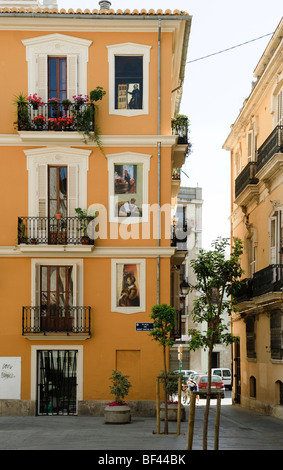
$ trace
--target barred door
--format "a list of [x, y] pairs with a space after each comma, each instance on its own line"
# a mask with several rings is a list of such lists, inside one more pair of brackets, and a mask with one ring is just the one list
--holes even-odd
[[74, 350], [42, 350], [38, 352], [38, 395], [37, 399], [38, 403], [37, 410], [38, 415], [77, 415], [77, 355], [78, 351]]

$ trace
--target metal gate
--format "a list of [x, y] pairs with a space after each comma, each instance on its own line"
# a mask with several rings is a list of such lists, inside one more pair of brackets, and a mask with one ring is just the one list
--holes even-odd
[[38, 352], [38, 378], [37, 415], [77, 415], [77, 355], [78, 351], [74, 350], [42, 350]]

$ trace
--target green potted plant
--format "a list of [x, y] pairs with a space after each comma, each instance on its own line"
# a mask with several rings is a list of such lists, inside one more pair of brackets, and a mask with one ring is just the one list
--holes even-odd
[[110, 393], [114, 395], [115, 400], [109, 403], [104, 410], [104, 415], [105, 423], [113, 423], [120, 424], [127, 423], [131, 421], [131, 415], [129, 406], [124, 402], [124, 398], [128, 395], [131, 384], [128, 380], [129, 376], [124, 375], [119, 371], [113, 370], [112, 375], [109, 379], [111, 380], [112, 384], [110, 387]]
[[82, 244], [91, 244], [92, 240], [89, 238], [88, 233], [88, 226], [91, 221], [93, 221], [97, 214], [87, 210], [84, 210], [80, 208], [75, 208], [75, 211], [78, 217], [79, 222], [79, 226], [78, 230], [82, 233], [81, 240]]
[[53, 97], [51, 98], [49, 98], [48, 101], [49, 105], [51, 105], [51, 107], [53, 110], [57, 110], [59, 105], [59, 98]]
[[42, 98], [37, 96], [37, 93], [32, 94], [34, 95], [29, 95], [27, 99], [29, 103], [33, 108], [35, 110], [37, 110], [39, 106], [43, 106], [45, 104], [42, 102]]
[[64, 99], [63, 101], [62, 99], [62, 104], [65, 110], [68, 110], [72, 103], [69, 99]]
[[[168, 406], [168, 421], [177, 421], [178, 404], [178, 400], [176, 400], [176, 396], [178, 393], [178, 381], [180, 374], [182, 378], [182, 385], [186, 385], [186, 381], [184, 377], [180, 372], [172, 371], [168, 371], [167, 376], [166, 390], [169, 397]], [[160, 409], [160, 419], [163, 420], [165, 419], [165, 404], [161, 404]], [[183, 421], [185, 418], [185, 409], [184, 405], [181, 405], [181, 420]], [[164, 376], [164, 371], [162, 371], [161, 376]], [[161, 381], [164, 382], [164, 380]]]
[[105, 96], [106, 92], [102, 87], [99, 86], [94, 89], [95, 90], [90, 91], [90, 100], [91, 102], [96, 101], [102, 100], [103, 96]]
[[17, 125], [18, 130], [26, 130], [30, 129], [30, 122], [28, 110], [28, 103], [27, 96], [21, 93], [19, 95], [15, 96], [14, 103], [17, 107], [17, 121], [13, 124]]

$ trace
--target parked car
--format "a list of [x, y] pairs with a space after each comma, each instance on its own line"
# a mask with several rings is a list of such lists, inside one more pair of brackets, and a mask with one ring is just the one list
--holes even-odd
[[196, 373], [194, 370], [175, 370], [172, 372], [176, 373], [180, 373], [181, 371], [181, 373], [184, 377], [185, 379], [189, 377], [191, 375], [189, 374]]
[[212, 375], [217, 375], [221, 377], [224, 384], [226, 388], [232, 390], [232, 375], [230, 369], [226, 368], [213, 368], [212, 371]]
[[[213, 391], [221, 392], [221, 398], [224, 398], [225, 394], [225, 386], [220, 376], [216, 375], [212, 375], [211, 378], [211, 396], [216, 396], [216, 398], [218, 394], [213, 394]], [[201, 393], [201, 391], [205, 391], [207, 390], [208, 380], [208, 375], [202, 375], [197, 378], [197, 381], [198, 389]]]

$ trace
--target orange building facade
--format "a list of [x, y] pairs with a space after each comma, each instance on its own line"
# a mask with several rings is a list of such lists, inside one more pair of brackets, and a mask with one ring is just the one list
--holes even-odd
[[[148, 335], [151, 307], [158, 303], [171, 303], [172, 267], [181, 262], [171, 238], [172, 187], [176, 192], [176, 178], [172, 184], [172, 170], [183, 165], [188, 147], [186, 135], [172, 135], [171, 120], [179, 110], [191, 19], [187, 13], [176, 11], [123, 12], [112, 10], [106, 2], [106, 9], [81, 11], [16, 7], [0, 8], [0, 44], [10, 44], [1, 51], [2, 73], [0, 129], [0, 154], [2, 210], [0, 240], [0, 285], [1, 295], [0, 318], [0, 414], [99, 414], [111, 399], [109, 378], [115, 368], [130, 376], [131, 387], [128, 401], [136, 413], [154, 413], [155, 379], [163, 367], [161, 349]], [[91, 91], [102, 92], [107, 92], [96, 102]], [[72, 101], [68, 110], [66, 100]]]
[[282, 169], [283, 155], [283, 90], [282, 43], [283, 21], [282, 18], [255, 69], [253, 87], [238, 116], [224, 145], [231, 155], [231, 239], [240, 238], [243, 242], [243, 253], [241, 262], [244, 273], [235, 311], [232, 317], [232, 332], [240, 341], [234, 345], [234, 376], [233, 399], [235, 403], [283, 419], [283, 413], [283, 297], [283, 176]]

